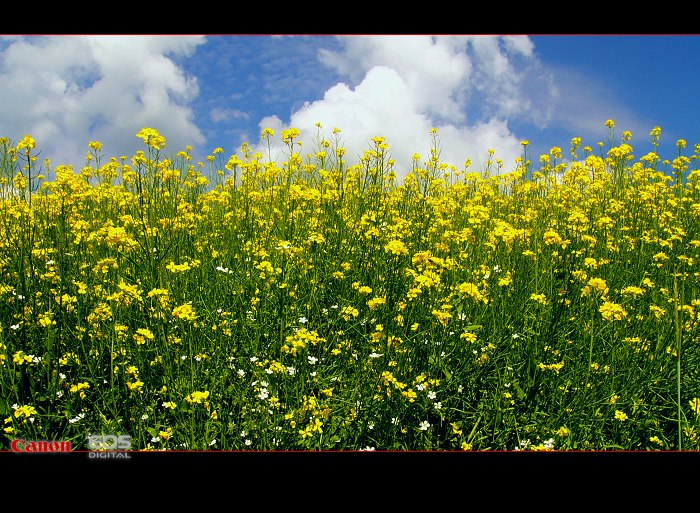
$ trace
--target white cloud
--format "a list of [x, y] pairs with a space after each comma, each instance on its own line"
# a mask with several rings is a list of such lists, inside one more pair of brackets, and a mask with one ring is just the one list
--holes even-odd
[[511, 50], [515, 53], [518, 53], [526, 57], [532, 57], [534, 52], [535, 46], [531, 39], [525, 37], [517, 36], [506, 36], [502, 38], [502, 39], [506, 47]]
[[[473, 162], [467, 171], [482, 172], [490, 150], [494, 150], [493, 163], [498, 159], [502, 160], [503, 172], [513, 171], [515, 159], [522, 155], [521, 139], [517, 138], [510, 130], [506, 121], [494, 118], [488, 121], [480, 122], [472, 126], [457, 127], [453, 125], [437, 126], [438, 133], [442, 149], [441, 154], [441, 159], [461, 169], [468, 157]], [[492, 168], [491, 174], [495, 174], [495, 168]]]
[[251, 116], [247, 113], [238, 109], [224, 109], [216, 107], [210, 111], [209, 117], [214, 123], [218, 123], [223, 121], [227, 121], [239, 119], [247, 119]]
[[29, 133], [36, 139], [42, 157], [49, 157], [53, 165], [72, 164], [79, 168], [83, 166], [89, 140], [101, 140], [106, 156], [128, 154], [143, 148], [143, 143], [134, 135], [144, 126], [155, 128], [167, 139], [167, 149], [178, 151], [188, 145], [202, 144], [205, 140], [193, 121], [194, 115], [188, 104], [198, 93], [197, 79], [186, 76], [169, 56], [189, 56], [205, 39], [199, 36], [55, 36], [12, 38], [0, 56], [0, 95], [4, 100], [0, 105], [0, 134], [16, 140]]
[[453, 38], [422, 36], [355, 36], [341, 38], [346, 50], [342, 53], [323, 51], [319, 53], [320, 61], [355, 82], [359, 82], [369, 70], [378, 65], [383, 65], [395, 70], [402, 78], [411, 94], [414, 107], [417, 111], [439, 116], [455, 122], [463, 121], [464, 114], [459, 107], [459, 102], [465, 90], [471, 70], [471, 63], [464, 51], [467, 39], [461, 38]]
[[411, 155], [426, 145], [428, 132], [431, 127], [429, 119], [414, 108], [414, 94], [410, 87], [396, 71], [384, 66], [377, 66], [369, 70], [362, 82], [353, 91], [346, 84], [338, 84], [326, 92], [323, 100], [306, 105], [292, 115], [292, 126], [308, 128], [314, 126], [319, 121], [325, 129], [339, 128], [347, 153], [346, 160], [350, 163], [356, 163], [358, 159], [372, 144], [371, 139], [376, 136], [386, 137], [392, 155]]
[[[505, 172], [514, 170], [515, 159], [521, 155], [520, 139], [512, 131], [509, 125], [514, 120], [546, 125], [551, 116], [548, 99], [556, 95], [556, 90], [539, 67], [532, 42], [525, 36], [343, 36], [338, 38], [343, 47], [340, 51], [321, 50], [318, 55], [319, 61], [349, 80], [329, 88], [321, 100], [307, 103], [291, 115], [288, 124], [276, 117], [263, 119], [259, 128], [298, 127], [303, 142], [313, 142], [317, 122], [321, 123], [326, 132], [339, 127], [349, 163], [356, 163], [359, 156], [372, 146], [371, 137], [385, 136], [391, 157], [396, 160], [398, 175], [403, 176], [410, 170], [412, 155], [419, 152], [423, 161], [429, 156], [431, 127], [437, 128], [442, 161], [461, 169], [467, 159], [472, 161], [472, 170], [479, 170], [487, 159], [489, 149], [496, 151], [494, 157], [502, 160]], [[538, 81], [537, 95], [528, 95], [530, 81], [537, 74], [545, 76]]]

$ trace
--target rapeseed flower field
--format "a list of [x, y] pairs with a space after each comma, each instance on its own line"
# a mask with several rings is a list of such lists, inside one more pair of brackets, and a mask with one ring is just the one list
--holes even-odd
[[[684, 139], [677, 142], [677, 158], [665, 162], [654, 152], [635, 158], [629, 131], [616, 140], [613, 120], [606, 121], [611, 141], [593, 148], [574, 137], [569, 154], [556, 147], [533, 162], [522, 140], [522, 155], [509, 170], [493, 150], [482, 170], [441, 162], [439, 132], [430, 130], [430, 156], [413, 155], [412, 170], [397, 170], [384, 137], [373, 137], [358, 162], [349, 162], [336, 128], [328, 140], [320, 123], [315, 147], [307, 154], [294, 127], [280, 133], [286, 161], [279, 163], [246, 145], [228, 158], [219, 147], [204, 162], [194, 163], [189, 148], [167, 153], [165, 139], [152, 127], [137, 132], [145, 147], [132, 156], [106, 157], [99, 141], [90, 142], [83, 169], [38, 160], [37, 142], [28, 134], [18, 142], [0, 138], [0, 429], [7, 446], [14, 440], [69, 440], [74, 449], [86, 449], [91, 433], [128, 433], [134, 450], [342, 450], [440, 451], [693, 450], [700, 448], [700, 206], [698, 144], [691, 155]], [[277, 140], [273, 129], [261, 132], [261, 146], [270, 150]], [[649, 133], [657, 150], [662, 130], [657, 126]]]

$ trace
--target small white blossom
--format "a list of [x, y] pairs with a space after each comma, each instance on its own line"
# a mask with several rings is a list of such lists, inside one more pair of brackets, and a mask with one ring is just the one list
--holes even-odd
[[85, 413], [80, 413], [75, 417], [71, 419], [69, 419], [69, 423], [75, 423], [81, 420], [85, 417]]

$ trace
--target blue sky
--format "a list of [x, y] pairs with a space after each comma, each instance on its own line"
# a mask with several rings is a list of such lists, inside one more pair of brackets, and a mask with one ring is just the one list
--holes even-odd
[[313, 151], [318, 122], [324, 138], [331, 139], [333, 128], [338, 128], [348, 164], [354, 164], [376, 136], [385, 137], [400, 174], [405, 174], [414, 153], [429, 156], [431, 127], [438, 128], [442, 160], [461, 169], [468, 158], [478, 172], [491, 148], [509, 172], [521, 150], [520, 141], [528, 139], [531, 160], [559, 145], [567, 156], [572, 136], [597, 150], [598, 141], [607, 142], [606, 119], [615, 120], [617, 140], [623, 131], [631, 131], [635, 158], [651, 151], [649, 132], [656, 126], [662, 127], [660, 152], [663, 158], [674, 158], [679, 137], [688, 141], [688, 156], [700, 138], [700, 103], [697, 92], [700, 79], [700, 35], [543, 35], [489, 36], [367, 35], [347, 36], [191, 35], [11, 36], [0, 37], [0, 135], [17, 141], [27, 133], [35, 137], [42, 158], [49, 157], [53, 166], [70, 163], [80, 170], [90, 141], [101, 140], [105, 156], [131, 155], [144, 145], [134, 134], [144, 126], [155, 128], [167, 139], [166, 153], [192, 146], [195, 160], [202, 160], [219, 146], [227, 157], [238, 152], [243, 141], [257, 149], [263, 127], [276, 130], [276, 151], [282, 150], [281, 129], [300, 128], [303, 154]]

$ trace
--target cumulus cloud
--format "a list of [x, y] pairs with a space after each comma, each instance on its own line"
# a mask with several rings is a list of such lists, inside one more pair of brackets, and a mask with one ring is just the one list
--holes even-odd
[[374, 66], [366, 75], [364, 79], [354, 90], [343, 83], [339, 83], [327, 91], [322, 100], [306, 104], [292, 115], [291, 125], [307, 131], [319, 121], [325, 129], [340, 128], [344, 147], [348, 152], [347, 160], [354, 164], [371, 143], [371, 138], [377, 136], [389, 137], [392, 154], [412, 155], [425, 142], [430, 126], [429, 119], [413, 107], [414, 103], [413, 92], [400, 75], [394, 70], [385, 66]]
[[188, 103], [199, 93], [196, 78], [186, 76], [172, 57], [189, 57], [205, 39], [199, 36], [65, 36], [8, 38], [0, 55], [0, 97], [7, 100], [0, 103], [0, 134], [16, 141], [27, 133], [35, 138], [42, 157], [50, 157], [52, 165], [71, 164], [79, 168], [84, 164], [89, 141], [100, 140], [107, 155], [129, 155], [138, 149], [143, 149], [143, 143], [134, 135], [144, 126], [156, 128], [167, 139], [167, 148], [177, 151], [188, 145], [202, 144], [205, 140], [194, 122], [194, 114]]
[[463, 51], [466, 40], [426, 36], [358, 36], [342, 38], [345, 48], [342, 53], [323, 50], [319, 51], [319, 61], [356, 83], [364, 79], [364, 75], [377, 65], [387, 66], [396, 71], [403, 80], [411, 96], [411, 103], [416, 111], [438, 116], [456, 122], [464, 121], [464, 114], [459, 107], [463, 95], [467, 88], [472, 66], [469, 57]]
[[[556, 89], [539, 67], [532, 42], [525, 36], [340, 36], [341, 50], [320, 49], [318, 53], [319, 61], [345, 79], [328, 89], [321, 100], [306, 103], [291, 114], [288, 121], [275, 116], [264, 118], [260, 123], [260, 129], [294, 127], [300, 129], [302, 141], [313, 141], [317, 122], [326, 130], [340, 128], [348, 162], [352, 163], [372, 145], [371, 137], [384, 136], [401, 177], [409, 171], [413, 154], [419, 153], [424, 160], [429, 156], [431, 127], [438, 130], [442, 160], [461, 169], [468, 158], [477, 170], [488, 158], [491, 149], [504, 165], [504, 171], [510, 171], [522, 151], [520, 140], [512, 131], [510, 124], [515, 121], [546, 125], [551, 116], [548, 99], [556, 96]], [[533, 80], [537, 80], [539, 96], [530, 94]]]

